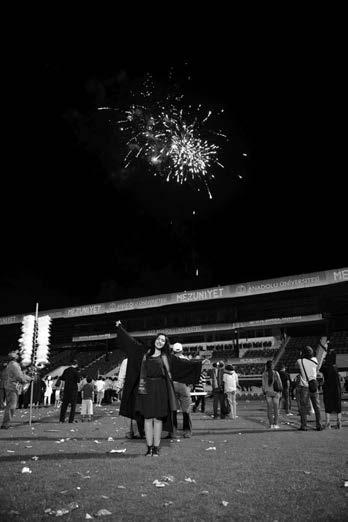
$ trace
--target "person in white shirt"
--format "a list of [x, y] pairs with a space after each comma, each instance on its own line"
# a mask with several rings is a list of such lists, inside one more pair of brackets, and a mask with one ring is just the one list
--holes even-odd
[[97, 393], [96, 396], [97, 397], [96, 404], [97, 406], [101, 406], [102, 399], [104, 398], [105, 386], [105, 382], [103, 378], [99, 377], [96, 381], [95, 384], [95, 388]]
[[224, 388], [224, 392], [227, 396], [227, 399], [230, 405], [230, 412], [231, 410], [230, 417], [235, 420], [237, 416], [236, 413], [236, 394], [238, 383], [238, 376], [234, 369], [232, 365], [228, 364], [225, 368], [225, 371], [223, 377]]
[[48, 376], [46, 380], [45, 378], [45, 382], [46, 388], [44, 394], [44, 406], [50, 406], [51, 402], [51, 398], [53, 390], [53, 382], [51, 376]]
[[306, 346], [304, 350], [301, 358], [296, 361], [300, 374], [300, 380], [298, 388], [299, 404], [299, 410], [301, 418], [301, 427], [298, 429], [302, 431], [307, 431], [307, 414], [308, 398], [309, 398], [315, 412], [316, 424], [316, 431], [322, 431], [318, 385], [316, 390], [310, 390], [310, 381], [316, 381], [318, 369], [318, 361], [314, 356], [312, 348], [310, 346]]

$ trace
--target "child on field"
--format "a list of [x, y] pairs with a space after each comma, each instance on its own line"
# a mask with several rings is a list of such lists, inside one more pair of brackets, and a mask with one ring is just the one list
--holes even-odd
[[88, 415], [88, 421], [92, 420], [93, 413], [94, 387], [92, 383], [92, 379], [89, 375], [86, 380], [87, 382], [83, 386], [81, 390], [82, 405], [81, 406], [81, 421], [83, 422]]

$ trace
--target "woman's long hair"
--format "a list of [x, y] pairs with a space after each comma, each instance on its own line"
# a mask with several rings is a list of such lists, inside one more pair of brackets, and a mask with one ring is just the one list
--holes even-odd
[[157, 339], [160, 335], [164, 336], [166, 341], [165, 344], [161, 350], [161, 354], [165, 354], [168, 356], [170, 353], [170, 343], [169, 339], [167, 335], [161, 332], [159, 332], [151, 342], [150, 347], [146, 355], [147, 357], [148, 358], [152, 356], [155, 352], [156, 346], [155, 348], [155, 343]]
[[266, 370], [268, 374], [268, 382], [269, 386], [271, 386], [273, 381], [273, 364], [271, 360], [268, 360], [266, 363]]

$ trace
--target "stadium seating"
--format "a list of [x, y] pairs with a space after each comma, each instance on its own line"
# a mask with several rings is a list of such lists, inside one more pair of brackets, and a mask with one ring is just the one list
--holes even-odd
[[283, 363], [290, 373], [295, 373], [299, 370], [296, 366], [296, 361], [300, 356], [301, 351], [307, 346], [311, 346], [315, 352], [319, 342], [320, 338], [319, 336], [303, 336], [299, 337], [291, 337], [288, 342], [286, 346], [284, 354], [278, 362], [277, 369], [279, 369]]
[[104, 375], [119, 365], [121, 361], [124, 357], [124, 352], [117, 350], [112, 351], [114, 352], [109, 352], [107, 356], [104, 352], [101, 356], [99, 351], [99, 357], [84, 367], [80, 366], [82, 373], [87, 374], [93, 378], [97, 378], [99, 374], [100, 375]]
[[335, 349], [336, 353], [339, 354], [347, 354], [348, 352], [348, 331], [338, 331], [340, 332], [335, 332], [331, 335], [330, 340], [330, 349]]
[[271, 358], [275, 355], [278, 350], [278, 348], [262, 348], [264, 349], [256, 350], [247, 350], [243, 355], [244, 358], [254, 358], [267, 357]]

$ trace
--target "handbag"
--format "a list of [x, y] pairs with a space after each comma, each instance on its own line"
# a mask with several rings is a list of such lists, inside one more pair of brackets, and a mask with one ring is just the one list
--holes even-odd
[[[310, 393], [314, 393], [318, 391], [318, 384], [317, 379], [313, 379], [309, 380], [303, 363], [303, 359], [301, 359], [302, 366], [307, 380]], [[312, 362], [314, 362], [313, 360]]]
[[226, 394], [224, 394], [224, 398], [221, 407], [221, 414], [223, 415], [227, 415], [231, 413], [231, 407]]

